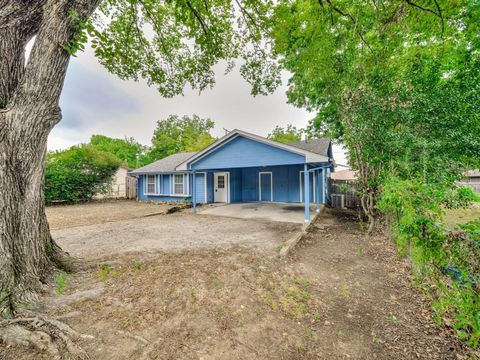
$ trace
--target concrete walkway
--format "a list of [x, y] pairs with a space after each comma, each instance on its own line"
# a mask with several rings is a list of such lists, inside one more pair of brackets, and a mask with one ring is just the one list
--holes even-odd
[[[206, 215], [211, 215], [228, 217], [246, 219], [259, 219], [280, 222], [287, 222], [303, 224], [304, 222], [304, 208], [303, 204], [297, 203], [280, 203], [258, 202], [248, 202], [244, 203], [217, 204], [203, 208], [199, 213]], [[315, 212], [315, 206], [311, 206], [310, 210], [311, 218], [313, 219]]]

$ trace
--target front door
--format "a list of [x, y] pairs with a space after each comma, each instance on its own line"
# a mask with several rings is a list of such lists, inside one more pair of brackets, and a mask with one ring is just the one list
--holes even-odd
[[221, 173], [214, 173], [214, 202], [222, 202], [227, 203], [228, 201], [228, 172], [223, 172]]
[[259, 200], [261, 201], [265, 201], [269, 202], [273, 201], [272, 186], [272, 173], [270, 172], [260, 172], [259, 175]]

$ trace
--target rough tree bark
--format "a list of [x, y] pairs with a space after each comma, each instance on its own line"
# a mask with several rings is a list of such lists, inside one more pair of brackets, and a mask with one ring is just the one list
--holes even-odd
[[[71, 42], [74, 32], [74, 25], [69, 14], [73, 11], [84, 18], [90, 16], [101, 0], [42, 0], [38, 1], [20, 0], [0, 0], [0, 316], [7, 316], [16, 312], [22, 306], [36, 301], [42, 284], [53, 267], [67, 268], [71, 260], [52, 239], [46, 218], [44, 204], [44, 166], [47, 138], [51, 130], [61, 119], [59, 100], [70, 56], [63, 46]], [[25, 45], [36, 35], [35, 41], [27, 64], [25, 64]]]

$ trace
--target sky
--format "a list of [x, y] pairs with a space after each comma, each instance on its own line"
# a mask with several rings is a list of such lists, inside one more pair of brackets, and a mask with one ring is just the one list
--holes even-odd
[[[142, 144], [149, 145], [157, 121], [166, 118], [169, 114], [186, 115], [196, 114], [203, 118], [209, 118], [216, 123], [212, 134], [218, 137], [225, 133], [224, 129], [231, 130], [236, 128], [266, 137], [277, 125], [284, 127], [289, 123], [299, 128], [306, 127], [308, 121], [315, 115], [287, 103], [285, 82], [273, 95], [253, 97], [250, 93], [250, 87], [235, 70], [224, 76], [222, 66], [218, 66], [215, 86], [200, 93], [196, 90], [186, 89], [183, 95], [172, 98], [163, 98], [154, 87], [150, 87], [143, 81], [124, 81], [111, 74], [98, 63], [91, 50], [87, 49], [71, 59], [60, 102], [63, 118], [49, 136], [48, 145], [49, 150], [64, 149], [76, 144], [88, 142], [91, 134], [100, 134], [117, 138], [132, 137]], [[344, 150], [339, 146], [334, 146], [334, 156], [338, 164], [346, 164]], [[284, 80], [289, 77], [285, 73]]]

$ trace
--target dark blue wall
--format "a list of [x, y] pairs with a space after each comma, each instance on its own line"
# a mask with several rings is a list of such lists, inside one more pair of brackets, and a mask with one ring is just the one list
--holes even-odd
[[[207, 172], [207, 202], [211, 204], [214, 200], [214, 172], [228, 171], [230, 174], [230, 202], [259, 201], [259, 172], [272, 172], [273, 202], [301, 202], [304, 200], [300, 196], [300, 180], [303, 187], [303, 173], [301, 178], [300, 173], [304, 169], [303, 165], [289, 165], [287, 166], [277, 166], [255, 167], [236, 169], [226, 168]], [[191, 197], [174, 197], [167, 194], [163, 196], [149, 195], [145, 195], [143, 191], [143, 185], [144, 177], [139, 175], [138, 182], [138, 200], [145, 200], [168, 201], [182, 201], [186, 200], [191, 201]], [[204, 201], [204, 191], [205, 187], [203, 174], [197, 173], [197, 202], [200, 203]], [[316, 187], [320, 202], [322, 202], [322, 176], [321, 172], [317, 175]], [[313, 173], [310, 176], [310, 199], [312, 203], [314, 202], [313, 189]], [[190, 183], [192, 183], [192, 178], [190, 174]], [[162, 187], [162, 191], [167, 190]]]
[[[258, 167], [230, 170], [231, 185], [230, 192], [230, 196], [231, 202], [252, 201], [259, 201], [259, 172], [272, 172], [273, 202], [300, 202], [300, 190], [299, 186], [300, 180], [300, 173], [303, 169], [303, 165], [291, 165], [289, 166], [280, 166]], [[311, 190], [313, 192], [313, 179], [311, 175]], [[313, 195], [311, 197], [313, 203]]]

